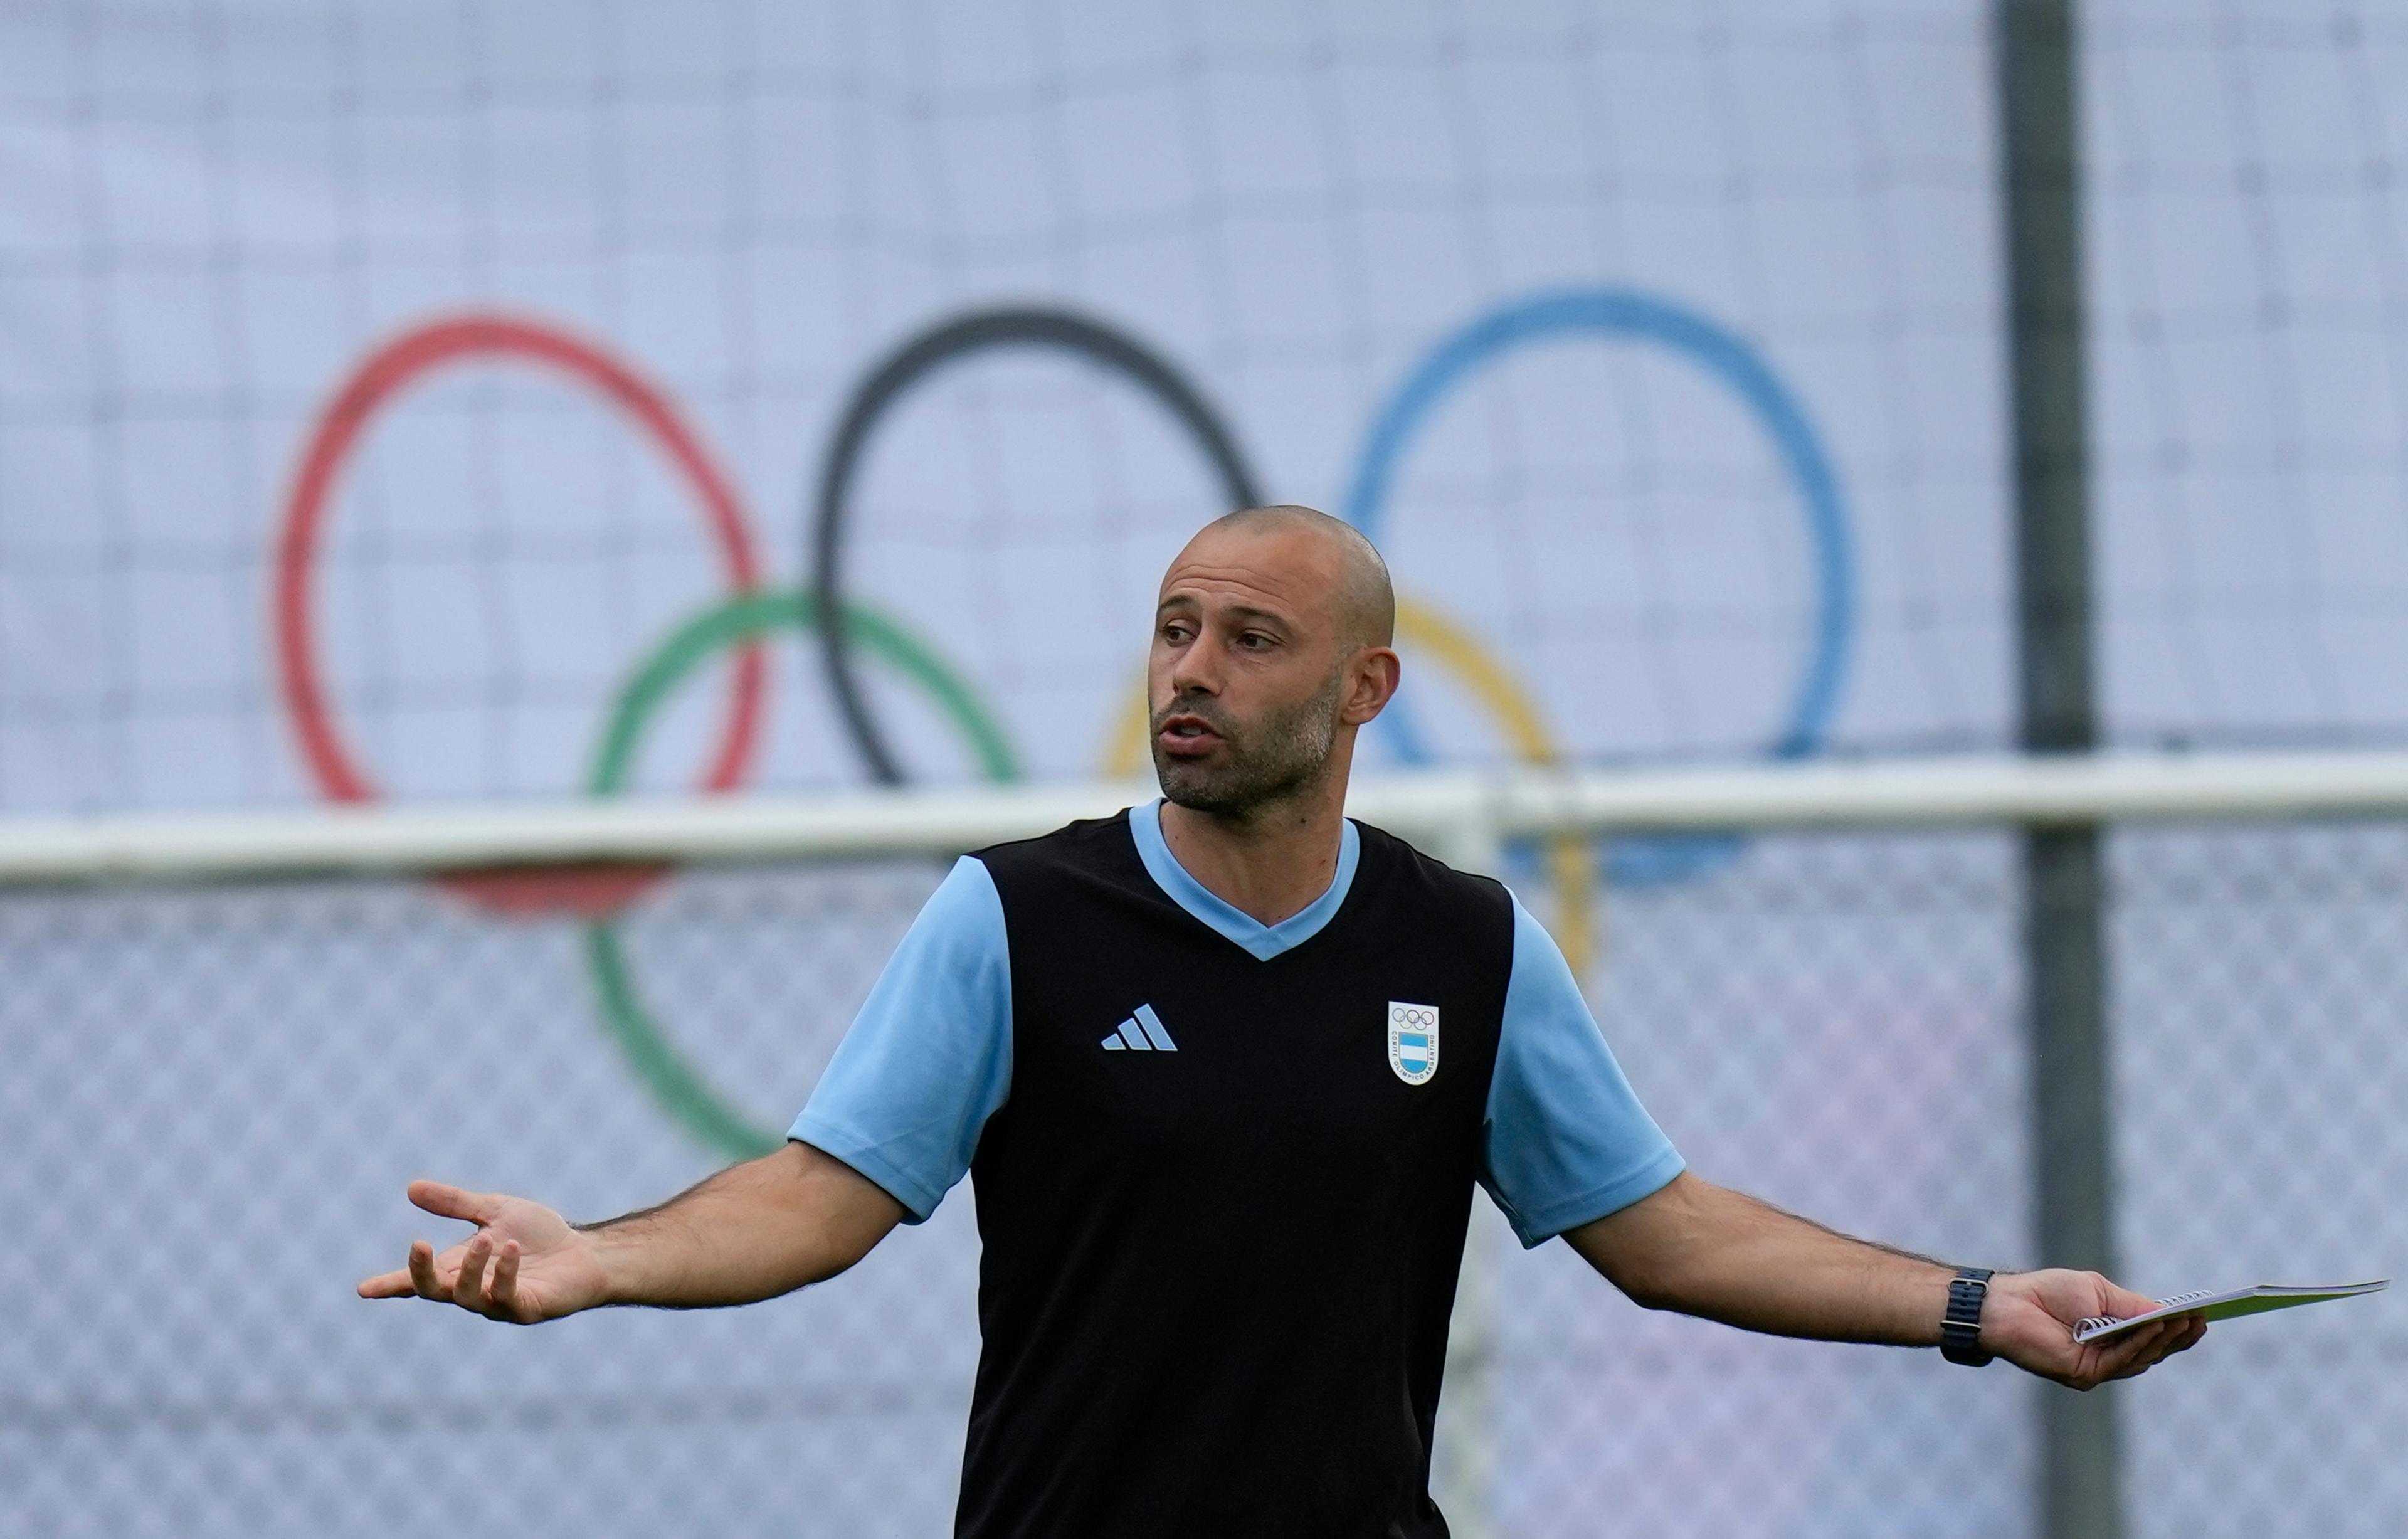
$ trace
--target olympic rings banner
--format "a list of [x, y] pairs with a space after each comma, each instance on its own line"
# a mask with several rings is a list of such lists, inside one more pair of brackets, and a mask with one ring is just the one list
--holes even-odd
[[[377, 347], [342, 383], [307, 439], [276, 539], [274, 626], [282, 698], [311, 778], [327, 798], [356, 803], [378, 796], [346, 742], [327, 695], [318, 617], [317, 569], [341, 466], [375, 419], [419, 376], [466, 360], [533, 366], [591, 388], [653, 445], [692, 489], [737, 602], [758, 591], [760, 561], [745, 504], [702, 439], [657, 387], [597, 343], [531, 317], [485, 314], [434, 318]], [[1790, 758], [1818, 748], [1840, 698], [1853, 626], [1854, 571], [1846, 509], [1827, 453], [1798, 400], [1748, 345], [1718, 324], [1659, 296], [1596, 287], [1517, 297], [1440, 340], [1375, 420], [1342, 511], [1375, 539], [1383, 532], [1390, 489], [1413, 436], [1460, 377], [1517, 348], [1581, 335], [1660, 345], [1731, 390], [1759, 419], [1791, 477], [1810, 553], [1811, 624], [1802, 639], [1793, 698], [1766, 738], [1765, 752]], [[1192, 439], [1211, 473], [1213, 494], [1190, 504], [1193, 519], [1265, 500], [1260, 482], [1225, 418], [1176, 365], [1129, 332], [1064, 308], [986, 309], [938, 323], [906, 340], [869, 372], [846, 402], [814, 485], [806, 546], [814, 614], [870, 614], [848, 605], [846, 565], [861, 469], [878, 425], [923, 379], [1014, 348], [1068, 357], [1125, 382]], [[1454, 673], [1526, 758], [1553, 761], [1565, 755], [1540, 696], [1493, 647], [1410, 591], [1399, 596], [1405, 645]], [[867, 776], [890, 785], [926, 776], [908, 769], [857, 667], [854, 623], [810, 626], [844, 735]], [[736, 788], [749, 768], [763, 709], [764, 653], [748, 639], [738, 654], [727, 724], [700, 787], [713, 793]], [[1430, 763], [1434, 752], [1409, 695], [1377, 727], [1406, 762]], [[940, 698], [968, 704], [974, 693], [965, 674], [920, 642], [904, 642], [913, 675], [935, 683]], [[1105, 713], [1122, 726], [1097, 768], [1125, 775], [1139, 762], [1143, 731], [1110, 700]], [[1001, 724], [982, 712], [977, 740], [989, 764], [1018, 764]], [[1046, 657], [1040, 641], [1027, 662], [1076, 666], [1075, 656]], [[892, 619], [871, 622], [887, 637], [902, 636]], [[1142, 630], [1121, 649], [1142, 657]], [[1010, 598], [980, 595], [996, 609]]]
[[[626, 783], [636, 733], [670, 685], [718, 643], [735, 653], [728, 716], [701, 788], [723, 793], [741, 784], [760, 731], [765, 668], [761, 631], [796, 628], [811, 639], [862, 770], [885, 784], [912, 779], [859, 668], [870, 656], [941, 710], [987, 778], [1018, 779], [1025, 754], [967, 672], [894, 618], [849, 597], [846, 560], [859, 475], [879, 424], [924, 380], [992, 352], [1022, 349], [1066, 355], [1129, 383], [1193, 439], [1219, 495], [1193, 505], [1197, 515], [1264, 501], [1261, 484], [1224, 416], [1174, 363], [1128, 332], [1065, 309], [988, 309], [939, 323], [903, 342], [868, 373], [841, 411], [810, 505], [809, 589], [783, 595], [761, 590], [756, 543], [743, 500], [701, 437], [653, 384], [596, 343], [524, 316], [470, 315], [432, 319], [379, 346], [342, 383], [305, 443], [276, 542], [274, 625], [283, 698], [312, 778], [328, 799], [362, 803], [379, 794], [349, 748], [325, 688], [315, 582], [339, 469], [376, 415], [422, 376], [451, 364], [480, 361], [544, 368], [595, 391], [659, 452], [694, 493], [732, 595], [681, 627], [629, 678], [587, 783], [591, 794], [611, 795]], [[1443, 338], [1376, 419], [1344, 511], [1375, 537], [1411, 435], [1459, 377], [1500, 354], [1564, 334], [1657, 342], [1732, 388], [1766, 425], [1794, 480], [1813, 554], [1813, 621], [1792, 705], [1766, 751], [1794, 757], [1816, 747], [1839, 693], [1852, 622], [1853, 574], [1844, 506], [1827, 456], [1800, 406], [1743, 341], [1660, 297], [1590, 288], [1520, 297]], [[775, 1145], [774, 1132], [750, 1128], [660, 1036], [636, 995], [609, 920], [643, 885], [642, 872], [507, 874], [450, 879], [464, 897], [513, 913], [561, 905], [589, 917], [591, 970], [611, 1030], [668, 1107], [714, 1146], [738, 1157]], [[1474, 632], [1409, 591], [1399, 595], [1400, 641], [1408, 653], [1446, 671], [1506, 731], [1512, 750], [1539, 763], [1564, 757], [1542, 699]], [[1570, 843], [1552, 857], [1556, 926], [1576, 971], [1586, 971], [1593, 879], [1591, 853]], [[1630, 882], [1692, 875], [1735, 851], [1735, 840], [1718, 838], [1634, 843], [1616, 873]], [[1143, 699], [1125, 686], [1103, 709], [1116, 727], [1097, 770], [1125, 777], [1143, 764]], [[1409, 762], [1433, 757], [1407, 698], [1379, 725]], [[1065, 664], [1039, 645], [1031, 665]]]
[[[1338, 92], [1358, 128], [1301, 149], [1294, 105], [1226, 78], [1184, 108], [1166, 87], [1068, 88], [1054, 107], [1088, 126], [1042, 149], [948, 118], [925, 185], [835, 174], [841, 135], [771, 139], [812, 91], [764, 91], [743, 129], [671, 110], [638, 142], [578, 131], [616, 180], [590, 178], [561, 137], [476, 126], [486, 179], [308, 162], [336, 119], [186, 166], [176, 140], [102, 124], [72, 145], [20, 135], [22, 175], [101, 176], [130, 254], [66, 367], [46, 390], [8, 395], [54, 428], [0, 444], [9, 508], [56, 509], [33, 558], [0, 565], [0, 811], [578, 795], [610, 703], [662, 639], [712, 609], [765, 591], [811, 591], [823, 614], [875, 613], [979, 704], [1025, 775], [1060, 779], [1116, 764], [1153, 583], [1178, 541], [1217, 510], [1260, 497], [1304, 501], [1347, 515], [1383, 545], [1416, 621], [1405, 695], [1374, 734], [1374, 766], [1552, 755], [1646, 762], [2004, 740], [2003, 504], [1995, 467], [1967, 476], [1998, 442], [1997, 336], [1933, 319], [1991, 304], [1992, 243], [1981, 221], [1956, 221], [1944, 252], [1866, 249], [1867, 209], [1844, 197], [1750, 206], [1747, 228], [1695, 222], [1651, 194], [1598, 200], [1577, 180], [1526, 184], [1502, 167], [1607, 165], [1605, 142], [1547, 116], [1598, 106], [1563, 79], [1480, 93], [1482, 159], [1429, 137], [1461, 76], [1433, 62], [1377, 102]], [[940, 706], [838, 624], [748, 640], [660, 720], [627, 784], [653, 793], [961, 781], [984, 771]], [[1617, 883], [1679, 882], [1727, 862], [1730, 849], [1694, 842], [1599, 851]], [[1157, 107], [1191, 111], [1213, 155], [1172, 176], [1134, 127]], [[1973, 167], [1983, 144], [1953, 109], [1911, 137]], [[1425, 207], [1398, 188], [1488, 185], [1491, 215]], [[858, 237], [809, 223], [849, 185], [870, 196]], [[1784, 154], [1845, 166], [1864, 151], [1847, 137], [1784, 141]], [[180, 266], [172, 252], [190, 250], [259, 252], [255, 265]], [[1712, 157], [1664, 146], [1665, 176], [1704, 178]], [[1778, 89], [1800, 112], [1833, 82], [1803, 76]], [[215, 189], [206, 227], [179, 202], [191, 181]], [[939, 188], [963, 210], [929, 248]], [[27, 229], [43, 251], [107, 235]], [[1032, 262], [1024, 232], [1057, 230], [1056, 254]], [[1100, 22], [1093, 47], [1141, 47]]]

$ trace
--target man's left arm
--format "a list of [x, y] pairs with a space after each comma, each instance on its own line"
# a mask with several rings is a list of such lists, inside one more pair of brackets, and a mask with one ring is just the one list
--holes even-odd
[[[1693, 1315], [1749, 1330], [1795, 1337], [1901, 1345], [1938, 1345], [1955, 1268], [1936, 1260], [1856, 1239], [1684, 1172], [1646, 1198], [1565, 1232], [1564, 1239], [1607, 1279], [1642, 1306]], [[2071, 1338], [2075, 1321], [2093, 1316], [2128, 1316], [2155, 1308], [2156, 1302], [2090, 1273], [2054, 1269], [1993, 1276], [1980, 1318], [1979, 1346], [2034, 1374], [2080, 1389], [2140, 1374], [2165, 1357], [2196, 1344], [2207, 1329], [2203, 1320], [2170, 1319], [2136, 1329], [2101, 1344], [2078, 1344]]]

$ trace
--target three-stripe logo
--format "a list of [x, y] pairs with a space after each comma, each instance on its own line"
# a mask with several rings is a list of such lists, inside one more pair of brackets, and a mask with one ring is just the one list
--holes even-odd
[[1121, 1023], [1116, 1031], [1102, 1039], [1101, 1047], [1107, 1051], [1177, 1051], [1176, 1044], [1150, 1004], [1140, 1004], [1130, 1018]]

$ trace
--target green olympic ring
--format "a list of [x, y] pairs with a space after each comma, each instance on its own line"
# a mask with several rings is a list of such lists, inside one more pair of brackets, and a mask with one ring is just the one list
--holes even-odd
[[[678, 1123], [717, 1153], [738, 1159], [754, 1158], [781, 1146], [782, 1136], [755, 1126], [725, 1100], [676, 1048], [645, 1008], [632, 982], [615, 918], [590, 921], [585, 929], [585, 956], [605, 1024], [640, 1082]], [[656, 710], [689, 673], [723, 651], [781, 626], [815, 633], [822, 623], [814, 595], [807, 591], [753, 593], [722, 603], [681, 626], [643, 664], [619, 696], [588, 780], [588, 793], [599, 798], [623, 791], [642, 731]], [[998, 726], [951, 667], [896, 623], [854, 602], [843, 610], [843, 626], [849, 638], [924, 690], [964, 737], [986, 779], [999, 783], [1020, 779], [1021, 767]]]

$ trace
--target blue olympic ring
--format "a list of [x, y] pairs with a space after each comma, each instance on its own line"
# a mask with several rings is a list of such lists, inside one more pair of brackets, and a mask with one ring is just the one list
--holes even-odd
[[[1375, 540], [1398, 461], [1410, 439], [1445, 396], [1471, 372], [1523, 345], [1569, 334], [1641, 339], [1666, 346], [1729, 386], [1758, 418], [1780, 455], [1803, 505], [1813, 554], [1816, 608], [1813, 640], [1780, 732], [1765, 751], [1768, 757], [1791, 760], [1816, 753], [1826, 738], [1847, 664], [1855, 615], [1854, 560], [1837, 478], [1813, 429], [1795, 397], [1744, 341], [1708, 320], [1656, 297], [1622, 289], [1596, 288], [1544, 293], [1514, 301], [1456, 330], [1433, 350], [1389, 401], [1370, 429], [1343, 512], [1347, 520]], [[1606, 853], [1608, 880], [1629, 885], [1656, 885], [1701, 874], [1737, 852], [1737, 835], [1618, 839]], [[1402, 761], [1427, 765], [1433, 755], [1401, 698], [1381, 718]]]

